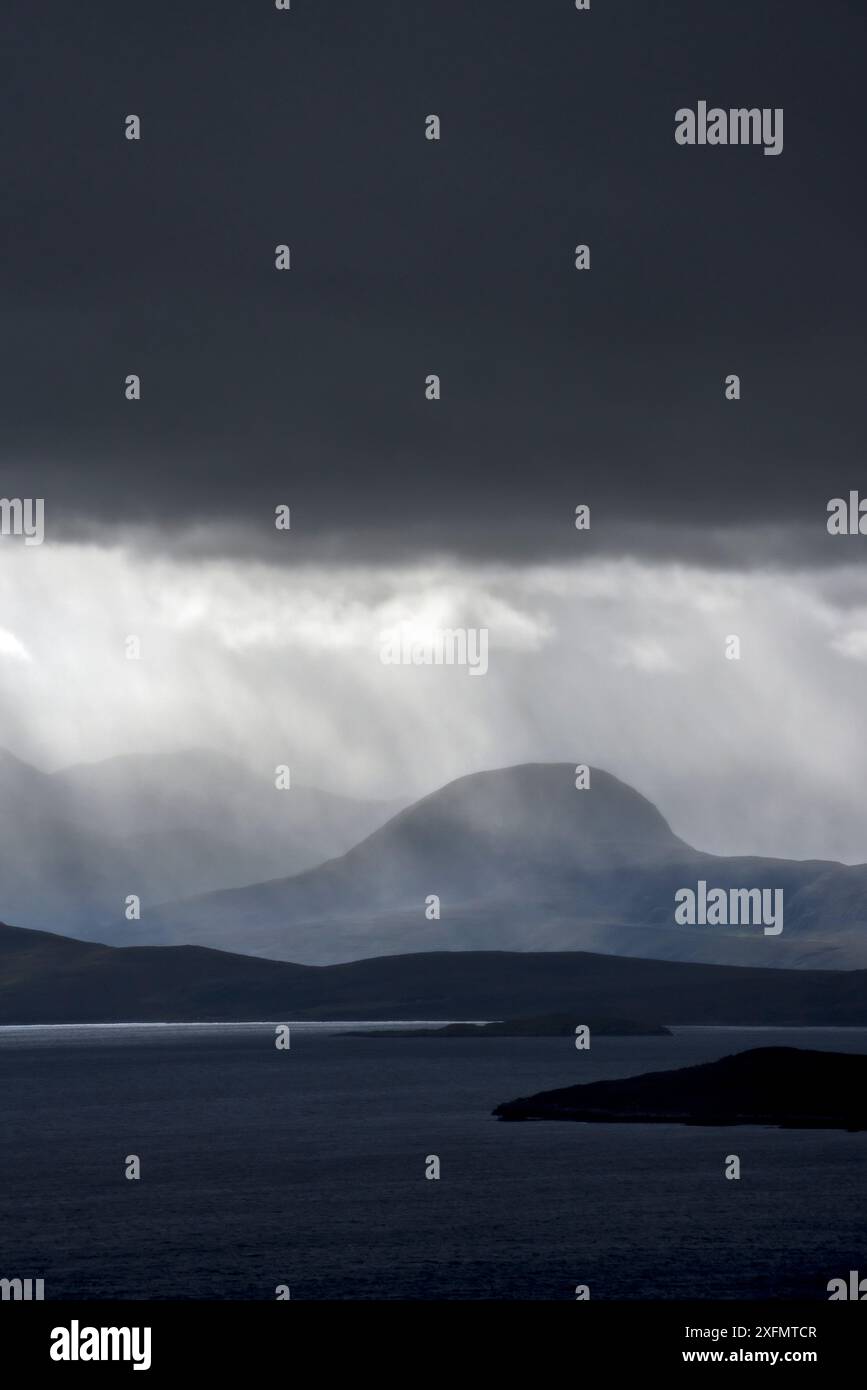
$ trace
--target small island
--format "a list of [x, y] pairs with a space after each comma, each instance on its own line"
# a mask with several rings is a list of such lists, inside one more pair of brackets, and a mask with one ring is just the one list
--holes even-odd
[[557, 1120], [597, 1123], [671, 1123], [708, 1126], [759, 1125], [787, 1128], [841, 1129], [853, 1132], [867, 1129], [867, 1056], [787, 1047], [754, 1048], [711, 1063], [562, 1088], [503, 1103], [491, 1113], [502, 1121]]
[[618, 1019], [578, 1019], [574, 1015], [558, 1013], [531, 1017], [522, 1017], [482, 1023], [460, 1022], [417, 1029], [368, 1030], [350, 1036], [454, 1037], [557, 1037], [574, 1036], [578, 1027], [587, 1026], [591, 1036], [637, 1036], [671, 1036], [670, 1030], [662, 1025]]

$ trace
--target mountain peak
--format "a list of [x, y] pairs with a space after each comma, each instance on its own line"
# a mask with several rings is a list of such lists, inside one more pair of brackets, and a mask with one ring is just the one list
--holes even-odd
[[639, 792], [600, 768], [589, 768], [589, 787], [578, 790], [573, 763], [528, 763], [466, 775], [452, 781], [399, 814], [376, 835], [423, 831], [427, 838], [448, 827], [459, 834], [493, 840], [508, 851], [520, 847], [521, 856], [562, 861], [565, 857], [575, 864], [591, 859], [598, 868], [626, 862], [632, 864], [687, 849], [654, 805]]

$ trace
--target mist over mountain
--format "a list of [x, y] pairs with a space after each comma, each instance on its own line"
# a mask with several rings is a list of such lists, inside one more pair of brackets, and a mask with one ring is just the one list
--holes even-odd
[[23, 925], [86, 933], [121, 914], [126, 896], [133, 893], [151, 903], [300, 870], [348, 848], [391, 814], [396, 803], [358, 800], [306, 787], [277, 791], [272, 769], [264, 768], [260, 778], [222, 753], [196, 749], [158, 756], [122, 756], [46, 774], [0, 749], [0, 889], [3, 913]]
[[[314, 964], [433, 949], [458, 950], [587, 950], [635, 956], [751, 965], [847, 968], [867, 963], [864, 935], [867, 866], [848, 867], [830, 862], [715, 857], [694, 849], [673, 833], [660, 812], [643, 795], [599, 769], [592, 769], [590, 789], [576, 790], [574, 767], [568, 764], [528, 764], [461, 777], [406, 809], [345, 854], [303, 873], [143, 911], [140, 923], [119, 923], [105, 940], [146, 943], [192, 943]], [[693, 927], [674, 924], [675, 893], [704, 879], [710, 887], [783, 889], [785, 925], [780, 935], [766, 936], [760, 926]], [[425, 912], [431, 894], [440, 898], [440, 918]]]

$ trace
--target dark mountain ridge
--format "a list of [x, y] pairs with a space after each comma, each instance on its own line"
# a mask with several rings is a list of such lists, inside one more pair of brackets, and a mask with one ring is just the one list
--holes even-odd
[[650, 1019], [663, 1024], [867, 1026], [867, 972], [769, 970], [634, 959], [583, 953], [438, 952], [386, 957], [325, 966], [278, 962], [197, 947], [112, 947], [0, 924], [0, 1024], [139, 1021], [344, 1020], [472, 1020], [568, 1012], [576, 1023], [598, 1017]]

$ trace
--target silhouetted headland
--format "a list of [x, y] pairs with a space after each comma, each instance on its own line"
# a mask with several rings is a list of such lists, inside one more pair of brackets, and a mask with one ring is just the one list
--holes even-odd
[[502, 1120], [564, 1120], [586, 1122], [671, 1123], [712, 1126], [749, 1124], [791, 1128], [867, 1129], [867, 1056], [784, 1047], [755, 1048], [705, 1064], [613, 1080], [593, 1082], [545, 1092], [499, 1105], [492, 1113]]

